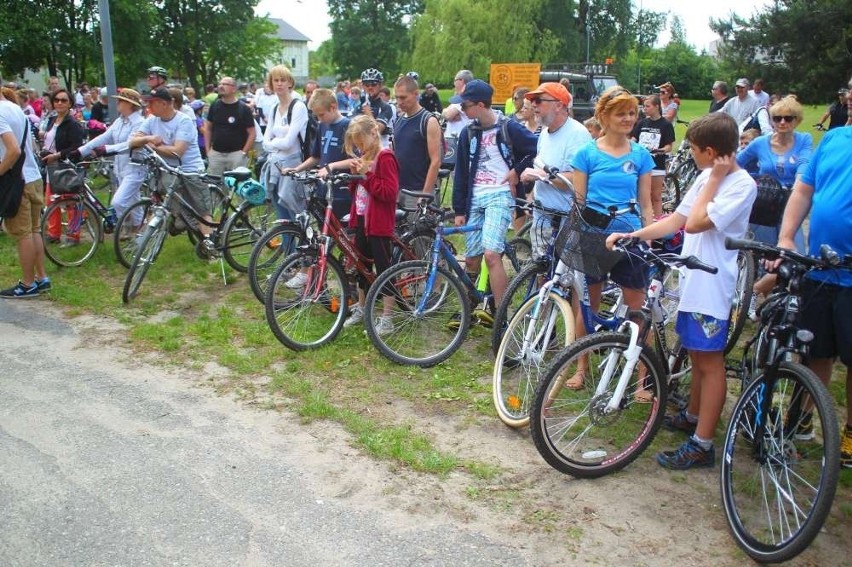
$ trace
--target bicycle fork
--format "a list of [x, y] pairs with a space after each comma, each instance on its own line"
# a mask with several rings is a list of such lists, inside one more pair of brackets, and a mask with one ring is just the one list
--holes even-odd
[[602, 375], [595, 392], [595, 397], [599, 397], [607, 391], [609, 384], [613, 377], [619, 358], [623, 356], [626, 362], [617, 382], [615, 390], [610, 400], [605, 407], [604, 412], [609, 414], [618, 410], [634, 370], [638, 362], [642, 347], [640, 343], [639, 325], [631, 321], [624, 321], [630, 330], [630, 339], [628, 347], [621, 353], [612, 348], [607, 356]]

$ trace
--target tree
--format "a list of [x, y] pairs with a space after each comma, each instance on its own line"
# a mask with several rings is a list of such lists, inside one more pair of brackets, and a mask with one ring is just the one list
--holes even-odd
[[723, 38], [720, 54], [731, 76], [763, 77], [771, 91], [794, 92], [805, 102], [822, 102], [841, 85], [847, 81], [852, 71], [852, 4], [847, 0], [777, 0], [772, 4], [748, 19], [734, 17], [710, 21], [711, 28]]
[[309, 72], [309, 77], [336, 76], [336, 68], [333, 61], [333, 45], [332, 40], [326, 40], [320, 44], [316, 51], [311, 51], [309, 59], [310, 63]]
[[332, 47], [333, 59], [337, 66], [338, 73], [344, 76], [360, 76], [361, 71], [367, 68], [376, 68], [382, 71], [386, 77], [392, 77], [403, 69], [401, 65], [403, 53], [411, 47], [408, 23], [412, 17], [423, 11], [423, 2], [419, 0], [328, 0], [328, 10], [331, 17]]

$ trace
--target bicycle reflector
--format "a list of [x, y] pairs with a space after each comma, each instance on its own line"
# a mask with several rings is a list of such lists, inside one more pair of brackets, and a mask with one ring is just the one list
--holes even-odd
[[243, 199], [253, 205], [258, 206], [263, 204], [266, 198], [266, 189], [259, 183], [251, 178], [240, 182], [236, 188], [236, 193]]

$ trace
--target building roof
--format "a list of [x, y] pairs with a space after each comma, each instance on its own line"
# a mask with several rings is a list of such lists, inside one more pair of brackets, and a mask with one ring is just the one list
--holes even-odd
[[300, 32], [282, 19], [274, 18], [268, 18], [270, 22], [276, 25], [278, 29], [277, 30], [276, 37], [281, 40], [290, 41], [302, 41], [307, 42], [312, 40]]

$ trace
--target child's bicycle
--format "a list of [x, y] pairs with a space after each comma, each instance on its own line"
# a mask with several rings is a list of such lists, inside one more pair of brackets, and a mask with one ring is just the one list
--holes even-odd
[[[481, 230], [483, 225], [471, 225], [452, 227], [438, 223], [430, 259], [403, 262], [387, 270], [378, 277], [367, 294], [364, 317], [367, 334], [378, 350], [387, 358], [400, 364], [428, 367], [436, 365], [450, 357], [461, 345], [469, 331], [475, 306], [482, 306], [474, 311], [489, 324], [493, 321], [493, 297], [487, 289], [483, 290], [466, 273], [445, 237], [456, 234], [464, 234]], [[507, 246], [503, 258], [508, 274], [515, 270], [518, 263], [512, 247]], [[393, 296], [392, 309], [387, 311], [385, 296]], [[435, 208], [445, 218], [452, 213]]]
[[[630, 239], [623, 239], [615, 249], [651, 266], [651, 280], [641, 311], [629, 314], [618, 330], [593, 333], [575, 342], [556, 355], [539, 382], [530, 411], [532, 437], [539, 452], [550, 465], [561, 472], [579, 477], [594, 478], [620, 470], [634, 460], [653, 439], [663, 419], [668, 395], [668, 380], [672, 372], [666, 352], [665, 311], [660, 299], [666, 274], [671, 268], [680, 266], [715, 273], [718, 269], [703, 263], [695, 257], [657, 252]], [[587, 265], [598, 260], [589, 256], [590, 244], [578, 238], [576, 254], [587, 255]], [[583, 384], [577, 389], [568, 388], [566, 381], [579, 372], [584, 374]], [[646, 340], [653, 333], [653, 343]]]
[[828, 269], [852, 269], [852, 256], [841, 258], [824, 245], [819, 259], [754, 241], [726, 239], [726, 248], [751, 251], [758, 259], [782, 259], [775, 290], [760, 307], [756, 334], [744, 347], [741, 364], [734, 370], [742, 385], [742, 391], [735, 405], [725, 436], [721, 472], [721, 492], [727, 523], [738, 546], [756, 561], [773, 563], [789, 560], [803, 551], [819, 533], [829, 513], [838, 481], [840, 444], [837, 418], [832, 398], [819, 378], [804, 365], [813, 333], [798, 326], [799, 313], [809, 307], [802, 304], [801, 285], [808, 273]]

